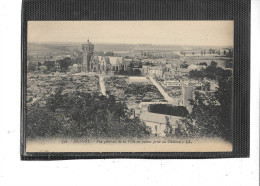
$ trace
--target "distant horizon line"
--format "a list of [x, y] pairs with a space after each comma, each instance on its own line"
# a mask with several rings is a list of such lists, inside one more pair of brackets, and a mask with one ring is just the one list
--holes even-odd
[[[90, 41], [91, 43], [96, 44], [105, 44], [110, 45], [108, 44], [125, 45], [135, 45], [158, 46], [181, 46], [198, 47], [220, 47], [229, 48], [233, 48], [233, 46], [229, 45], [190, 45], [184, 44], [186, 45], [178, 44], [160, 44], [144, 43], [124, 43], [102, 42], [91, 42], [91, 39]], [[29, 44], [82, 44], [87, 43], [87, 39], [85, 42], [81, 42], [77, 41], [74, 42], [70, 41], [66, 42], [61, 41], [57, 42], [26, 42]]]

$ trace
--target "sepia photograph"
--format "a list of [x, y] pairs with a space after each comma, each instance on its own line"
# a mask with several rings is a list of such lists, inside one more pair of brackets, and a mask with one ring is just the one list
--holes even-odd
[[221, 20], [207, 21], [202, 21], [28, 21], [27, 38], [27, 52], [25, 93], [26, 101], [24, 133], [25, 143], [25, 152], [228, 152], [232, 152], [233, 116], [233, 68], [234, 22], [230, 20]]
[[140, 186], [182, 186], [186, 185], [213, 186], [259, 186], [259, 123], [260, 57], [259, 52], [260, 30], [260, 0], [252, 0], [104, 0], [0, 0], [0, 47], [1, 57], [0, 80], [0, 186], [22, 185], [31, 186], [61, 185], [66, 186]]

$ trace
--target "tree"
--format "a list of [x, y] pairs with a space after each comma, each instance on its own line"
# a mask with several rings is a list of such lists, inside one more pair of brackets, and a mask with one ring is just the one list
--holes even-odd
[[203, 79], [204, 75], [203, 71], [201, 70], [202, 71], [198, 71], [197, 69], [195, 70], [191, 70], [189, 73], [189, 78], [198, 79]]
[[216, 97], [219, 102], [221, 107], [220, 116], [220, 120], [222, 124], [220, 127], [222, 128], [220, 128], [223, 133], [223, 137], [227, 140], [231, 141], [231, 131], [232, 125], [231, 127], [232, 121], [232, 109], [233, 111], [232, 102], [233, 99], [232, 96], [233, 89], [232, 91], [233, 83], [232, 77], [229, 73], [229, 75], [223, 76], [219, 81], [219, 87], [217, 91], [216, 92]]
[[82, 62], [82, 57], [76, 57], [75, 59], [71, 59], [71, 65], [77, 64], [81, 64]]
[[55, 92], [55, 94], [51, 94], [47, 101], [46, 102], [46, 108], [50, 110], [51, 112], [55, 112], [56, 110], [56, 109], [60, 108], [62, 104], [65, 104], [63, 103], [67, 101], [63, 99], [65, 98], [62, 95], [63, 90], [60, 86]]
[[142, 64], [143, 66], [142, 62], [138, 62], [138, 68], [142, 68]]
[[129, 65], [130, 68], [134, 68], [134, 62], [131, 62]]
[[210, 62], [212, 63], [208, 66], [207, 70], [213, 72], [216, 70], [217, 66], [217, 62], [213, 61]]
[[133, 72], [133, 75], [138, 76], [142, 75], [141, 74], [141, 71], [139, 69], [135, 69]]
[[187, 68], [189, 66], [186, 61], [183, 61], [181, 65], [180, 64], [180, 68]]
[[46, 66], [48, 71], [55, 71], [55, 61], [45, 61], [44, 64], [44, 66]]
[[232, 49], [229, 49], [228, 57], [229, 55], [229, 57], [233, 57], [233, 53]]
[[105, 56], [114, 56], [114, 52], [110, 51], [108, 52], [107, 53], [106, 51]]
[[209, 79], [216, 80], [220, 77], [225, 76], [231, 76], [231, 71], [222, 69], [223, 68], [217, 67], [217, 62], [213, 61], [212, 61], [210, 65], [206, 68], [201, 70], [202, 71], [193, 70], [189, 72], [189, 77], [192, 78], [197, 79], [201, 79], [205, 78], [205, 77]]
[[229, 59], [231, 60], [226, 60], [224, 61], [226, 69], [227, 68], [233, 68], [233, 60]]
[[190, 119], [190, 117], [186, 117], [186, 118], [178, 120], [176, 122], [178, 126], [175, 130], [175, 136], [178, 137], [182, 137], [180, 138], [187, 137], [198, 137], [200, 135], [198, 127], [197, 128], [195, 122]]
[[40, 66], [42, 66], [42, 63], [40, 62], [37, 63], [39, 69]]
[[191, 136], [210, 137], [221, 137], [222, 135], [221, 124], [219, 113], [221, 110], [221, 108], [217, 103], [215, 96], [208, 93], [204, 94], [198, 93], [200, 92], [195, 92], [195, 96], [194, 100], [191, 100], [192, 110], [191, 114], [186, 118], [182, 120], [181, 121], [182, 126], [183, 124], [184, 131], [182, 131], [184, 136], [187, 135]]
[[29, 72], [33, 72], [36, 71], [37, 67], [36, 63], [30, 62], [28, 64], [28, 70]]
[[57, 112], [52, 112], [45, 107], [41, 107], [38, 103], [33, 104], [33, 105], [28, 107], [26, 117], [26, 131], [27, 137], [31, 138], [48, 137], [58, 137], [63, 135], [65, 129], [63, 126], [69, 123], [63, 119], [65, 118], [60, 116]]
[[168, 137], [169, 137], [173, 135], [173, 128], [170, 123], [169, 121], [169, 117], [167, 116], [165, 116], [166, 122], [166, 127], [164, 131], [164, 132], [167, 138]]
[[219, 87], [214, 93], [207, 92], [205, 93], [195, 92], [195, 96], [194, 100], [191, 100], [190, 103], [192, 106], [192, 112], [185, 119], [180, 121], [180, 129], [178, 129], [178, 135], [199, 136], [204, 136], [215, 137], [213, 136], [221, 137], [226, 140], [231, 141], [231, 135], [232, 113], [232, 72], [218, 67], [216, 62], [212, 61], [211, 65], [210, 65], [205, 69], [203, 69], [199, 72], [196, 71], [190, 72], [190, 76], [192, 75], [198, 78], [202, 78], [206, 77], [210, 79], [215, 79], [218, 81]]
[[210, 83], [208, 82], [206, 82], [202, 87], [203, 90], [206, 91], [210, 91]]
[[154, 66], [154, 64], [149, 62], [146, 62], [145, 65], [148, 66]]
[[117, 102], [114, 96], [101, 96], [97, 94], [91, 94], [80, 92], [76, 92], [69, 94], [63, 94], [62, 89], [58, 89], [55, 93], [49, 96], [46, 101], [46, 105], [35, 104], [31, 107], [29, 107], [28, 115], [27, 130], [29, 137], [33, 138], [42, 137], [92, 137], [110, 137], [117, 138], [124, 137], [128, 138], [137, 137], [145, 137], [151, 135], [151, 129], [144, 124], [138, 117], [131, 117], [132, 113], [128, 109], [125, 103]]
[[68, 68], [71, 64], [71, 59], [69, 58], [66, 58], [62, 59], [58, 61], [61, 71], [66, 73], [68, 70]]
[[206, 62], [202, 62], [198, 64], [202, 66], [207, 66], [207, 63]]

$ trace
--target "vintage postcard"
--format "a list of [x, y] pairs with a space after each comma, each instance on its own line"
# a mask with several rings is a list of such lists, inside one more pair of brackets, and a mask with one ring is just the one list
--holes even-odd
[[233, 65], [234, 21], [215, 20], [213, 21], [27, 21], [27, 53], [25, 123], [24, 127], [25, 143], [25, 152], [231, 152], [233, 146], [232, 142], [233, 126]]

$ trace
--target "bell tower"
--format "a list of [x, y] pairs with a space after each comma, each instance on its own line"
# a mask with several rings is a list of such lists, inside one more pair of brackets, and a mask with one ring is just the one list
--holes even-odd
[[90, 39], [88, 39], [86, 44], [82, 44], [83, 60], [82, 64], [82, 68], [81, 71], [84, 72], [89, 72], [90, 68], [90, 62], [92, 55], [93, 57], [94, 51], [94, 45], [88, 40]]

